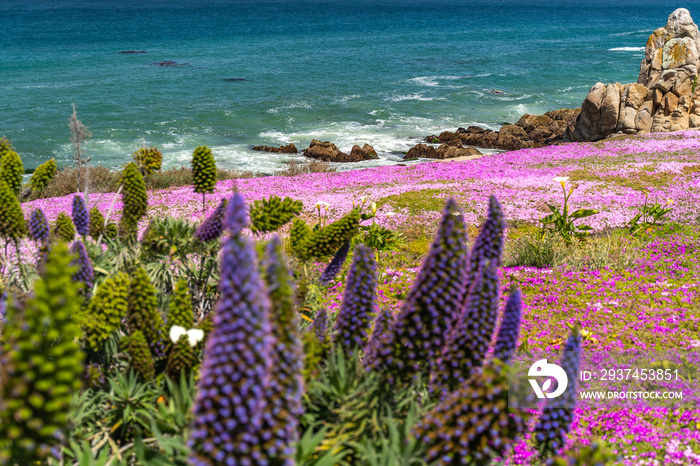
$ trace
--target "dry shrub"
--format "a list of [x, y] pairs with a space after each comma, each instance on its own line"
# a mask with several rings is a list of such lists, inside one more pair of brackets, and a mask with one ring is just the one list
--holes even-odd
[[327, 173], [334, 172], [337, 170], [331, 167], [329, 163], [317, 160], [312, 160], [304, 162], [300, 162], [292, 160], [288, 164], [287, 168], [274, 174], [281, 176], [295, 176], [300, 174], [319, 173]]
[[[47, 187], [40, 192], [32, 192], [29, 196], [28, 200], [53, 197], [61, 197], [75, 193], [79, 173], [75, 167], [60, 169]], [[145, 178], [146, 188], [150, 190], [192, 185], [192, 172], [190, 168], [184, 166], [155, 172], [149, 177]], [[99, 165], [90, 167], [90, 193], [98, 193], [115, 192], [119, 189], [121, 170], [113, 170]], [[250, 178], [258, 176], [255, 172], [224, 169], [217, 169], [217, 181], [233, 179]]]

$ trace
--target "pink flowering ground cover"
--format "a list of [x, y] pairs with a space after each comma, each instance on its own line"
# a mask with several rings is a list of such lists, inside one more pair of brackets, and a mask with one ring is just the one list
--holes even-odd
[[[496, 154], [464, 162], [434, 162], [405, 167], [382, 167], [348, 172], [222, 181], [207, 199], [208, 212], [237, 188], [249, 202], [273, 195], [303, 200], [307, 218], [316, 215], [316, 202], [329, 203], [329, 219], [339, 218], [366, 196], [366, 202], [377, 202], [379, 222], [404, 232], [419, 229], [431, 236], [446, 198], [452, 196], [458, 201], [473, 232], [483, 219], [490, 194], [497, 195], [512, 231], [534, 223], [548, 213], [545, 203], [561, 205], [562, 189], [552, 178], [566, 176], [579, 185], [571, 198], [572, 208], [592, 208], [601, 212], [585, 221], [596, 230], [624, 226], [645, 203], [644, 189], [649, 193], [649, 202], [669, 203], [673, 208], [664, 221], [671, 222], [664, 230], [644, 235], [641, 241], [630, 241], [629, 252], [634, 259], [627, 267], [605, 267], [592, 270], [563, 265], [552, 268], [505, 267], [501, 270], [503, 294], [516, 285], [524, 291], [523, 323], [519, 347], [558, 351], [571, 326], [580, 322], [584, 337], [584, 351], [666, 350], [689, 351], [700, 347], [700, 282], [698, 225], [700, 221], [700, 132], [687, 131], [670, 135], [658, 134], [592, 144], [571, 144]], [[700, 464], [700, 409], [697, 398], [690, 397], [679, 407], [660, 406], [651, 402], [640, 402], [632, 409], [613, 406], [578, 406], [568, 447], [573, 450], [600, 438], [608, 449], [621, 454], [625, 465]], [[401, 260], [400, 253], [382, 253], [378, 307], [398, 309], [418, 269], [419, 261]], [[149, 192], [149, 217], [173, 216], [202, 221], [201, 196], [188, 187]], [[70, 212], [71, 196], [24, 203], [25, 214], [40, 206], [52, 222], [60, 211]], [[332, 313], [340, 308], [345, 271], [327, 288], [324, 303]], [[508, 464], [530, 464], [536, 456], [527, 441], [520, 441]], [[113, 195], [95, 194], [89, 200], [106, 214]], [[122, 210], [118, 200], [114, 211]]]

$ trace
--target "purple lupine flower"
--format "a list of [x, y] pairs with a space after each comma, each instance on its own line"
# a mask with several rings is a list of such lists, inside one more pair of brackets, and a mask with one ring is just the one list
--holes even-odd
[[240, 235], [242, 231], [249, 223], [249, 219], [248, 208], [243, 197], [239, 192], [235, 192], [227, 204], [225, 215], [225, 222], [226, 226], [231, 233], [235, 235]]
[[72, 218], [75, 228], [79, 235], [84, 236], [88, 235], [89, 231], [89, 214], [84, 198], [80, 195], [76, 195], [73, 197], [72, 208]]
[[328, 321], [328, 315], [326, 309], [320, 309], [316, 314], [312, 326], [316, 337], [319, 342], [324, 348], [328, 342], [328, 335], [327, 331]]
[[[492, 195], [489, 200], [489, 205], [487, 218], [474, 242], [473, 246], [469, 255], [468, 266], [465, 288], [465, 294], [469, 290], [482, 260], [496, 259], [500, 266], [504, 242], [504, 233], [506, 226], [504, 215], [501, 206], [496, 197]], [[467, 296], [463, 298], [466, 303]]]
[[522, 312], [522, 299], [520, 289], [514, 289], [510, 294], [505, 306], [502, 320], [494, 347], [494, 358], [497, 358], [506, 363], [508, 362], [512, 354], [515, 350], [518, 341]]
[[224, 226], [224, 215], [226, 211], [227, 200], [224, 197], [212, 214], [208, 217], [204, 221], [195, 232], [195, 237], [201, 241], [206, 242], [214, 240], [220, 237], [223, 232]]
[[266, 396], [271, 405], [267, 410], [270, 415], [263, 422], [263, 428], [270, 437], [264, 451], [271, 463], [280, 466], [293, 466], [294, 445], [299, 440], [298, 419], [303, 413], [302, 397], [303, 389], [302, 371], [303, 367], [302, 345], [299, 333], [294, 301], [295, 293], [291, 280], [291, 276], [279, 237], [275, 236], [268, 244], [266, 250], [265, 276], [271, 303], [271, 321], [272, 335], [275, 342], [272, 353], [274, 369], [271, 378], [271, 383]]
[[342, 304], [335, 323], [337, 334], [335, 338], [336, 346], [342, 347], [348, 355], [352, 355], [357, 348], [363, 348], [366, 343], [369, 329], [375, 314], [375, 300], [377, 281], [376, 265], [372, 250], [364, 244], [360, 244], [355, 247], [352, 263], [348, 275]]
[[366, 366], [370, 369], [386, 370], [390, 383], [396, 375], [403, 380], [411, 378], [421, 372], [428, 372], [431, 364], [437, 359], [450, 331], [451, 325], [461, 308], [464, 284], [466, 276], [467, 246], [467, 237], [463, 218], [457, 204], [453, 199], [449, 199], [446, 204], [439, 227], [429, 253], [390, 331], [386, 333], [379, 345], [375, 356]]
[[470, 290], [468, 300], [456, 325], [450, 334], [437, 361], [431, 388], [434, 391], [439, 391], [444, 395], [455, 390], [480, 369], [482, 365], [492, 340], [498, 316], [499, 282], [496, 259], [482, 260], [477, 274]]
[[[270, 383], [273, 343], [269, 319], [270, 303], [257, 264], [257, 257], [253, 244], [248, 237], [234, 236], [226, 241], [222, 253], [219, 293], [219, 298], [213, 320], [213, 328], [208, 337], [194, 408], [194, 417], [190, 442], [191, 451], [190, 462], [196, 466], [231, 465], [235, 466], [268, 464], [261, 429], [268, 407], [266, 396]], [[233, 206], [241, 204], [232, 201]]]
[[42, 209], [38, 208], [31, 212], [28, 224], [28, 231], [30, 239], [35, 241], [44, 243], [49, 240], [50, 230], [50, 225]]
[[539, 451], [545, 455], [556, 454], [563, 448], [568, 433], [571, 428], [576, 401], [576, 381], [578, 377], [581, 354], [581, 338], [577, 327], [575, 326], [566, 343], [560, 365], [568, 377], [568, 384], [563, 394], [555, 398], [547, 398], [545, 406], [535, 428], [535, 438]]
[[378, 315], [375, 320], [374, 327], [370, 338], [365, 348], [365, 364], [370, 366], [370, 362], [374, 359], [380, 343], [383, 337], [390, 329], [393, 322], [394, 316], [391, 310], [385, 307]]
[[[442, 466], [465, 465], [490, 465], [495, 457], [506, 457], [517, 440], [527, 432], [529, 413], [525, 410], [514, 413], [508, 409], [509, 391], [507, 368], [501, 363], [497, 363], [472, 376], [467, 383], [441, 400], [414, 428], [413, 435], [425, 448], [425, 459], [429, 464]], [[523, 400], [529, 403], [534, 403], [534, 393], [529, 390], [523, 394]]]
[[85, 297], [89, 298], [94, 284], [94, 270], [88, 254], [82, 241], [75, 241], [71, 246], [70, 252], [78, 256], [71, 261], [71, 265], [77, 268], [72, 277], [72, 280], [78, 282], [82, 283], [81, 292]]
[[0, 292], [0, 321], [3, 321], [5, 317], [7, 308], [7, 294], [4, 290]]
[[346, 241], [337, 251], [332, 260], [324, 270], [319, 280], [321, 285], [326, 285], [336, 277], [342, 268], [343, 264], [344, 264], [350, 249], [350, 241]]

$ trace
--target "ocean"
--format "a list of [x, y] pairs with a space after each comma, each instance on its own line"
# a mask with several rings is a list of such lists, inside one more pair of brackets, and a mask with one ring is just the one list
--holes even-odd
[[93, 132], [86, 149], [93, 163], [115, 168], [127, 162], [143, 141], [162, 150], [165, 168], [189, 164], [194, 147], [209, 145], [219, 166], [272, 174], [300, 156], [252, 151], [252, 146], [294, 143], [301, 150], [313, 139], [330, 140], [344, 151], [367, 142], [377, 148], [380, 160], [338, 166], [344, 169], [399, 163], [403, 154], [424, 136], [471, 125], [498, 129], [503, 123], [516, 121], [523, 114], [578, 107], [595, 82], [636, 82], [647, 38], [655, 28], [664, 26], [673, 9], [684, 6], [700, 21], [700, 1], [562, 0], [553, 1], [513, 0], [351, 0], [347, 1], [297, 0], [0, 0], [0, 134], [9, 138], [29, 169], [54, 156], [62, 166], [69, 164], [72, 150], [67, 122], [75, 102], [80, 120]]

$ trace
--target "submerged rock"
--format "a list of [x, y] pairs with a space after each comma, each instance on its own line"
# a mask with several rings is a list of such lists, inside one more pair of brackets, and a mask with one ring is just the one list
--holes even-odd
[[645, 134], [651, 132], [666, 132], [700, 128], [700, 90], [696, 90], [700, 63], [700, 33], [688, 10], [680, 7], [669, 15], [666, 26], [655, 30], [648, 39], [637, 82], [628, 84], [610, 84], [596, 83], [584, 100], [581, 112], [574, 125], [567, 133], [566, 138], [572, 141], [595, 141], [614, 134]]
[[127, 50], [125, 51], [121, 51], [118, 53], [123, 54], [145, 54], [149, 52], [145, 51], [131, 50]]

